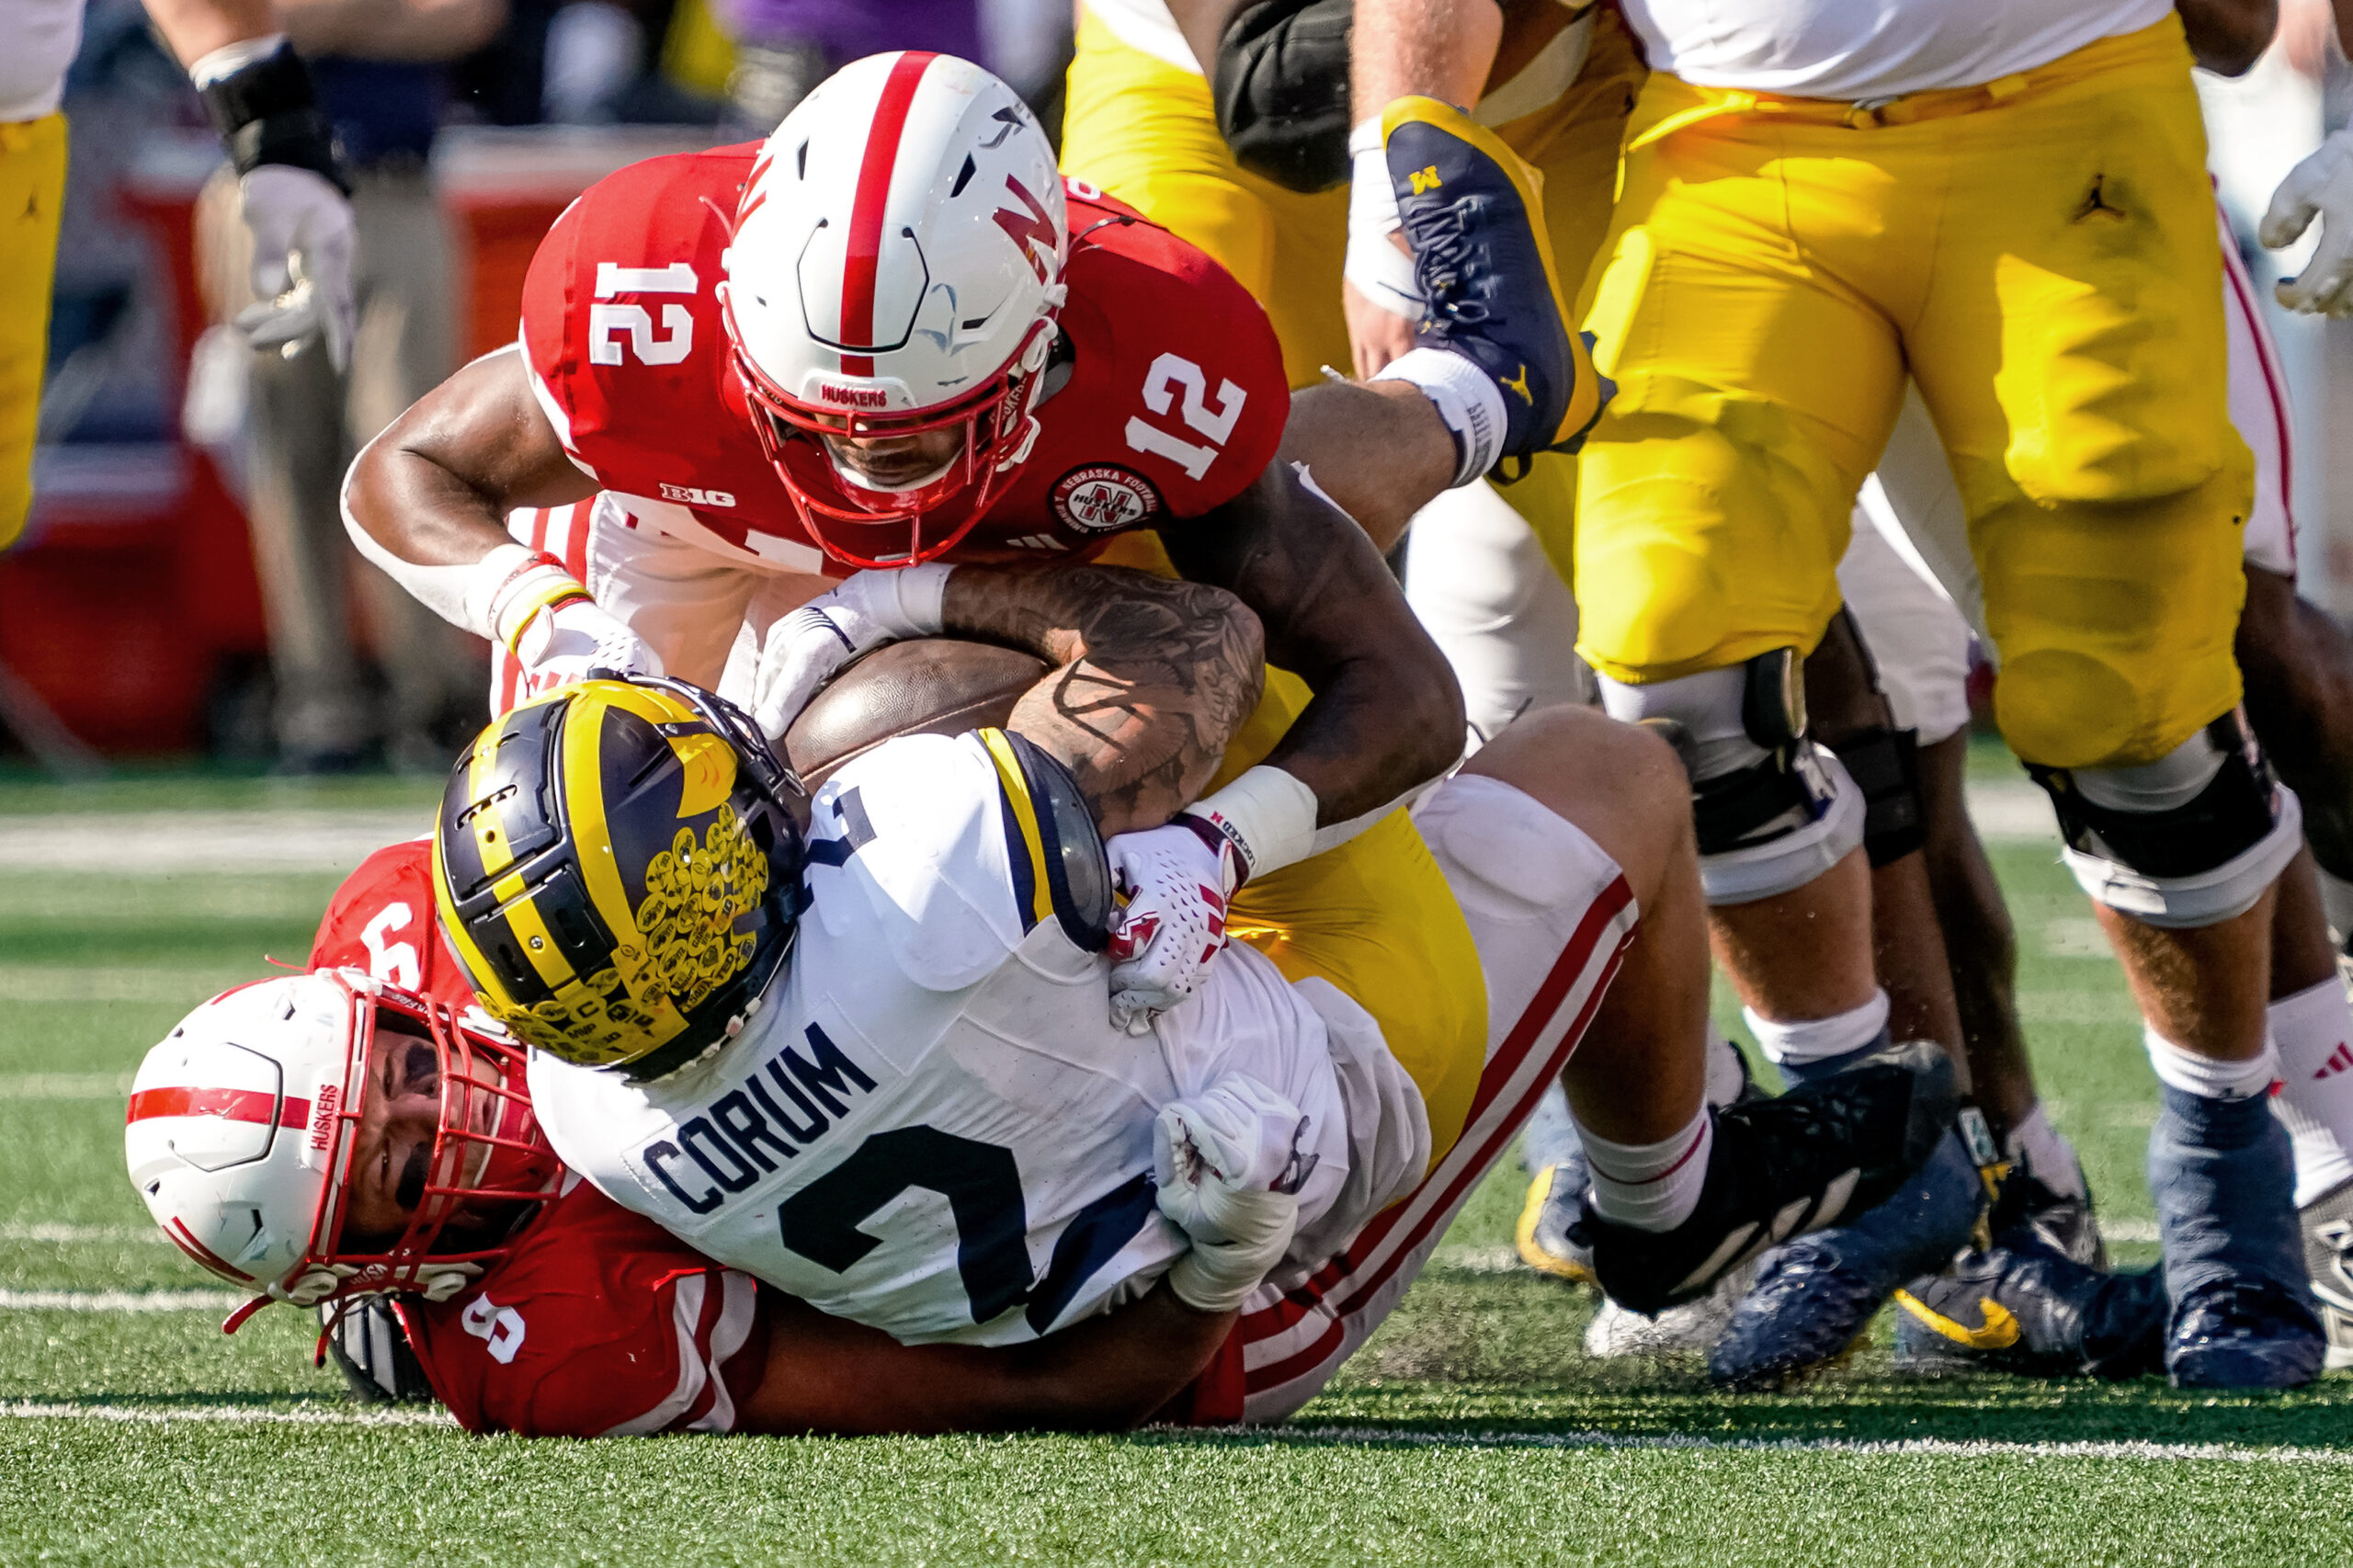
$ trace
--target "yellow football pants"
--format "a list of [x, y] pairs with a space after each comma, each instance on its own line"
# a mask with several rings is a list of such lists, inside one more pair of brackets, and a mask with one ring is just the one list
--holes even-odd
[[0, 124], [0, 550], [14, 542], [24, 528], [32, 499], [31, 466], [47, 348], [49, 320], [67, 160], [67, 127], [61, 112], [39, 119]]
[[[1210, 87], [1201, 75], [1171, 65], [1121, 42], [1091, 11], [1081, 10], [1075, 57], [1069, 72], [1062, 162], [1065, 173], [1096, 186], [1212, 256], [1266, 308], [1283, 349], [1287, 374], [1294, 389], [1316, 383], [1325, 365], [1347, 371], [1352, 358], [1340, 302], [1347, 200], [1347, 187], [1307, 196], [1243, 171], [1218, 131]], [[1494, 129], [1542, 176], [1546, 222], [1563, 281], [1584, 278], [1608, 229], [1621, 131], [1646, 72], [1617, 12], [1597, 14], [1586, 60], [1575, 85], [1549, 106]], [[1499, 491], [1532, 525], [1565, 580], [1573, 535], [1574, 461], [1548, 455], [1523, 483]]]
[[1781, 645], [1811, 650], [1840, 602], [1834, 569], [1847, 545], [1851, 501], [1892, 431], [1907, 372], [1919, 387], [1952, 461], [2003, 665], [1996, 715], [2018, 755], [2052, 766], [2132, 765], [2162, 756], [2239, 699], [2232, 644], [2242, 593], [2239, 530], [2251, 501], [2251, 460], [2226, 415], [2224, 340], [2202, 128], [2179, 22], [2172, 17], [1984, 87], [1915, 95], [1876, 108], [1700, 89], [1666, 75], [1650, 79], [1630, 126], [1621, 199], [1587, 324], [1620, 390], [1582, 457], [1574, 554], [1583, 655], [1601, 673], [1634, 684], [1728, 666]]

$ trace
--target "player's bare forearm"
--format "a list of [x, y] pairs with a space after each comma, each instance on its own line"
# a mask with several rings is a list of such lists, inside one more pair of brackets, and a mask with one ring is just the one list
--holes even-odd
[[1035, 653], [1057, 666], [1014, 710], [1012, 726], [1070, 768], [1106, 835], [1157, 826], [1194, 800], [1214, 772], [1233, 735], [1257, 704], [1263, 684], [1264, 642], [1258, 617], [1234, 595], [1214, 586], [1110, 567], [1078, 566], [1018, 574], [962, 567], [949, 578], [943, 606], [944, 628], [951, 634], [1006, 643]]
[[1376, 117], [1395, 98], [1411, 95], [1429, 96], [1466, 108], [1475, 106], [1485, 83], [1503, 33], [1503, 9], [1496, 0], [1356, 0], [1351, 54], [1353, 119], [1358, 122]]
[[471, 363], [409, 408], [359, 455], [346, 483], [350, 514], [380, 545], [400, 559], [419, 565], [469, 565], [506, 542], [506, 516], [517, 507], [557, 506], [585, 500], [597, 493], [598, 483], [572, 462], [530, 392], [521, 354], [509, 350]]
[[759, 1297], [771, 1331], [764, 1380], [739, 1405], [738, 1430], [763, 1433], [817, 1433], [850, 1436], [1015, 1430], [1120, 1430], [1134, 1426], [1161, 1408], [1205, 1368], [1231, 1331], [1237, 1313], [1203, 1313], [1186, 1305], [1163, 1285], [1138, 1301], [1018, 1346], [904, 1346], [877, 1330], [831, 1316], [764, 1287]]
[[2176, 0], [2194, 59], [2200, 66], [2223, 76], [2237, 76], [2249, 70], [2271, 40], [2278, 25], [2278, 0]]
[[1319, 826], [1344, 823], [1386, 804], [1442, 773], [1461, 755], [1465, 722], [1461, 696], [1449, 664], [1411, 611], [1395, 579], [1365, 532], [1344, 513], [1309, 492], [1286, 464], [1277, 462], [1234, 501], [1202, 518], [1164, 529], [1163, 538], [1176, 566], [1189, 577], [1230, 589], [1256, 613], [1264, 628], [1267, 663], [1300, 676], [1314, 698], [1265, 761], [1304, 782], [1317, 798]]

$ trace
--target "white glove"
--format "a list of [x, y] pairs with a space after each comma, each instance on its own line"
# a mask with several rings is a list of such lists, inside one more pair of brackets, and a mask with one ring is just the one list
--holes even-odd
[[652, 648], [625, 624], [588, 599], [574, 599], [543, 611], [523, 629], [514, 652], [522, 667], [522, 691], [532, 698], [586, 678], [591, 671], [604, 670], [620, 674], [663, 674], [662, 663]]
[[1214, 831], [1200, 832], [1179, 820], [1156, 828], [1115, 835], [1105, 844], [1116, 888], [1129, 898], [1107, 949], [1110, 960], [1110, 1021], [1133, 1037], [1148, 1033], [1154, 1017], [1189, 997], [1201, 983], [1211, 961], [1226, 944], [1226, 904], [1242, 879], [1244, 869], [1233, 846]]
[[2302, 235], [2317, 215], [2323, 222], [2321, 235], [2301, 275], [2277, 282], [2274, 295], [2284, 307], [2302, 312], [2342, 316], [2353, 314], [2353, 130], [2336, 131], [2289, 173], [2274, 194], [2257, 232], [2261, 243], [2269, 249], [2285, 248]]
[[1318, 1160], [1298, 1151], [1310, 1121], [1287, 1097], [1246, 1074], [1227, 1072], [1199, 1097], [1173, 1102], [1161, 1109], [1154, 1126], [1155, 1199], [1162, 1214], [1186, 1233], [1193, 1245], [1169, 1270], [1168, 1285], [1185, 1303], [1203, 1312], [1222, 1312], [1237, 1307], [1282, 1257], [1298, 1222], [1298, 1192]]
[[240, 312], [233, 322], [257, 349], [274, 347], [289, 358], [300, 352], [314, 332], [323, 339], [331, 363], [339, 373], [347, 368], [358, 314], [352, 279], [355, 231], [350, 203], [332, 183], [311, 169], [264, 164], [242, 176], [243, 215], [253, 239], [252, 288], [257, 301]]
[[778, 742], [820, 687], [850, 660], [890, 642], [940, 634], [945, 585], [952, 566], [937, 562], [905, 568], [860, 571], [835, 588], [777, 620], [763, 639], [750, 707], [756, 722], [770, 740]]

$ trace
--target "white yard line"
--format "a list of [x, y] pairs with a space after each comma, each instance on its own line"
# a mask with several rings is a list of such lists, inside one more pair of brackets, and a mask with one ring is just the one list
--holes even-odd
[[160, 876], [191, 872], [313, 872], [349, 870], [374, 849], [431, 830], [433, 811], [428, 807], [408, 810], [324, 811], [316, 809], [63, 813], [0, 817], [0, 872], [82, 871], [127, 876]]
[[231, 1290], [190, 1289], [179, 1290], [82, 1291], [51, 1290], [0, 1290], [0, 1310], [135, 1312], [228, 1312], [248, 1301], [251, 1295]]
[[[134, 1074], [126, 1073], [86, 1073], [0, 1074], [0, 1101], [40, 1100], [81, 1100], [97, 1099], [127, 1102]], [[0, 999], [6, 999], [5, 990], [0, 991]], [[5, 976], [6, 969], [0, 965], [0, 976]]]
[[242, 979], [254, 978], [249, 968], [241, 973], [241, 965], [194, 970], [65, 965], [0, 964], [0, 1002], [77, 1004], [123, 1002], [193, 1004], [204, 1000]]
[[2130, 1441], [1872, 1440], [1828, 1438], [1731, 1438], [1679, 1434], [1629, 1435], [1602, 1432], [1427, 1432], [1374, 1427], [1274, 1427], [1261, 1429], [1154, 1427], [1152, 1434], [1199, 1441], [1273, 1442], [1398, 1448], [1609, 1449], [1644, 1449], [1841, 1454], [1860, 1456], [1982, 1459], [1990, 1457], [2066, 1458], [2304, 1465], [2334, 1467], [2353, 1466], [2353, 1450], [2289, 1447], [2257, 1448], [2234, 1445]]
[[239, 1406], [141, 1407], [95, 1403], [17, 1401], [0, 1403], [0, 1418], [21, 1419], [79, 1420], [117, 1423], [167, 1425], [176, 1423], [328, 1425], [369, 1426], [437, 1426], [455, 1428], [455, 1421], [440, 1408], [301, 1407], [290, 1410], [270, 1410]]
[[162, 1231], [153, 1225], [108, 1225], [63, 1222], [0, 1222], [0, 1244], [75, 1244], [133, 1243], [170, 1244]]

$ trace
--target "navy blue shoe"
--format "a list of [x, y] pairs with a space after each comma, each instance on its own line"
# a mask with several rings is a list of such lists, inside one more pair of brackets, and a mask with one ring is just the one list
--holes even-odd
[[1710, 1378], [1721, 1386], [1743, 1390], [1779, 1386], [1840, 1357], [1863, 1333], [1873, 1314], [1908, 1280], [1942, 1270], [1969, 1241], [1983, 1210], [1984, 1188], [1977, 1165], [1950, 1121], [1927, 1162], [1896, 1194], [1851, 1222], [1800, 1238], [1764, 1258], [1756, 1285], [1740, 1304], [1710, 1356]]
[[2073, 1259], [2029, 1225], [2006, 1232], [1989, 1250], [1966, 1252], [1946, 1271], [1897, 1290], [1893, 1359], [1898, 1371], [1912, 1376], [1940, 1376], [1989, 1370], [2035, 1377], [2137, 1378], [2162, 1370], [2169, 1312], [2161, 1274], [2153, 1270], [2112, 1275]]
[[1451, 350], [1476, 363], [1501, 391], [1506, 421], [1500, 456], [1523, 466], [1501, 477], [1517, 478], [1536, 452], [1577, 450], [1615, 389], [1592, 366], [1590, 336], [1574, 330], [1568, 296], [1554, 260], [1539, 193], [1540, 177], [1489, 131], [1438, 99], [1410, 96], [1390, 104], [1382, 118], [1385, 153], [1426, 312], [1416, 344]]
[[2327, 1346], [2317, 1318], [2302, 1294], [2268, 1281], [2241, 1280], [2210, 1283], [2174, 1305], [2164, 1358], [2171, 1382], [2177, 1388], [2290, 1389], [2312, 1382], [2324, 1368]]
[[2165, 1368], [2177, 1385], [2186, 1387], [2285, 1388], [2312, 1381], [2325, 1360], [2325, 1341], [2313, 1301], [2302, 1236], [2291, 1201], [2293, 1180], [2290, 1139], [2261, 1096], [2222, 1101], [2161, 1085], [2162, 1109], [2149, 1139], [2148, 1174], [2165, 1253], [2164, 1272], [2172, 1308]]
[[[1607, 1294], [1627, 1309], [1648, 1315], [1703, 1297], [1722, 1276], [1777, 1243], [1871, 1208], [1909, 1187], [1916, 1172], [1948, 1142], [1956, 1103], [1950, 1062], [1933, 1043], [1906, 1041], [1832, 1079], [1718, 1110], [1705, 1181], [1694, 1212], [1677, 1228], [1662, 1233], [1639, 1231], [1599, 1219], [1588, 1203], [1574, 1233], [1590, 1248], [1594, 1274]], [[1889, 1280], [1889, 1290], [1909, 1275]]]

